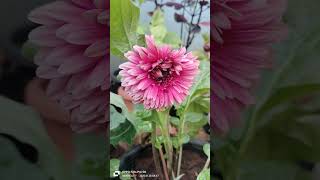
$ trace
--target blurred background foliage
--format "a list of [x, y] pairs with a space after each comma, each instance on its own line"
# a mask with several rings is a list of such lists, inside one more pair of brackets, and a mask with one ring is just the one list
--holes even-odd
[[258, 84], [256, 92], [256, 105], [248, 109], [243, 118], [245, 121], [241, 128], [234, 129], [227, 137], [212, 136], [212, 146], [214, 153], [214, 168], [219, 171], [217, 178], [222, 174], [224, 179], [263, 180], [275, 179], [288, 180], [298, 180], [319, 179], [320, 176], [315, 173], [320, 156], [320, 133], [319, 129], [320, 125], [320, 95], [319, 63], [320, 53], [320, 34], [319, 13], [320, 2], [316, 0], [308, 0], [304, 1], [296, 0], [289, 0], [286, 14], [284, 16], [284, 21], [288, 24], [289, 34], [286, 40], [281, 43], [274, 46], [274, 54], [275, 60], [272, 70], [264, 72], [262, 77], [262, 81]]

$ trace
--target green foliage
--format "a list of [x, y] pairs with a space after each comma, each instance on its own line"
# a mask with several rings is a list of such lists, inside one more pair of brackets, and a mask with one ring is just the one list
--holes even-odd
[[147, 110], [142, 106], [144, 105], [138, 104], [140, 105], [135, 105], [134, 113], [135, 117], [135, 127], [137, 131], [137, 132], [141, 133], [148, 132], [152, 132], [152, 126], [151, 122], [152, 120], [151, 115], [152, 117], [152, 112], [148, 110]]
[[179, 48], [181, 44], [181, 41], [177, 34], [172, 32], [168, 32], [167, 28], [165, 24], [165, 19], [164, 14], [161, 9], [157, 9], [153, 14], [150, 26], [150, 31], [151, 33], [154, 37], [157, 44], [168, 44], [172, 46], [174, 48]]
[[186, 130], [186, 133], [192, 138], [193, 138], [198, 134], [200, 129], [205, 125], [208, 123], [208, 118], [204, 116], [200, 121], [196, 122], [186, 122], [185, 126]]
[[[55, 145], [51, 139], [48, 135], [44, 126], [43, 125], [39, 115], [32, 110], [32, 108], [25, 106], [5, 98], [0, 97], [0, 112], [1, 116], [0, 127], [0, 133], [7, 134], [12, 136], [23, 142], [31, 145], [36, 148], [39, 154], [39, 158], [38, 167], [46, 174], [58, 180], [67, 180], [71, 178], [68, 175], [69, 170], [65, 166], [65, 162], [62, 156]], [[23, 175], [19, 173], [15, 175], [17, 176]], [[29, 169], [30, 167], [25, 166], [26, 169]]]
[[[118, 144], [120, 142], [128, 142], [130, 145], [132, 142], [132, 140], [136, 134], [136, 130], [134, 125], [136, 121], [134, 120], [134, 116], [130, 113], [129, 112], [121, 96], [117, 95], [113, 93], [110, 93], [110, 105], [111, 103], [110, 110], [110, 118], [111, 116], [110, 123], [110, 144], [114, 145], [114, 146]], [[121, 112], [118, 112], [114, 106], [121, 109]]]
[[120, 57], [123, 57], [123, 54], [131, 49], [132, 49], [133, 45], [137, 44], [138, 38], [137, 34], [137, 30], [140, 13], [139, 8], [134, 5], [130, 0], [111, 0], [110, 3], [110, 32], [111, 36], [110, 37], [110, 50], [112, 55]]
[[167, 29], [165, 25], [165, 21], [164, 14], [161, 9], [156, 9], [158, 10], [154, 11], [151, 22], [150, 29], [151, 34], [154, 36], [156, 42], [160, 44], [163, 40], [165, 37], [167, 33]]
[[[177, 107], [179, 117], [173, 117], [169, 116], [169, 108], [163, 111], [149, 110], [145, 110], [142, 105], [135, 105], [134, 113], [129, 113], [120, 97], [111, 93], [111, 105], [115, 106], [110, 109], [111, 114], [110, 135], [111, 144], [116, 144], [121, 141], [130, 142], [136, 133], [153, 132], [152, 137], [152, 141], [156, 148], [164, 147], [166, 152], [165, 157], [170, 158], [168, 151], [172, 150], [172, 146], [177, 149], [183, 144], [190, 141], [208, 121], [207, 113], [209, 112], [210, 106], [209, 92], [210, 84], [210, 67], [208, 61], [202, 61], [200, 67], [200, 71], [190, 92], [190, 95], [185, 102], [181, 106]], [[144, 34], [151, 33], [155, 39], [156, 43], [159, 45], [167, 44], [174, 48], [180, 48], [181, 44], [181, 40], [175, 33], [169, 32], [166, 26], [164, 14], [159, 8], [154, 12], [149, 26], [147, 28], [139, 24], [137, 18], [139, 11], [129, 0], [119, 2], [116, 0], [111, 0], [111, 31], [111, 53], [116, 56], [123, 56], [123, 53], [131, 49], [134, 44], [144, 44]], [[169, 133], [170, 125], [175, 127], [178, 131], [185, 132], [172, 137]], [[207, 170], [203, 170], [200, 177], [210, 177]], [[208, 60], [208, 57], [203, 53], [202, 60]], [[155, 133], [156, 127], [161, 133], [161, 136]], [[139, 4], [136, 0], [134, 4]], [[180, 179], [182, 176], [175, 178]], [[114, 18], [116, 22], [112, 22]], [[112, 28], [113, 27], [121, 27], [119, 28]]]
[[210, 169], [206, 169], [202, 171], [201, 171], [197, 178], [197, 180], [210, 180]]
[[165, 137], [161, 135], [159, 137], [158, 135], [155, 139], [155, 144], [154, 144], [157, 149], [163, 148], [162, 147], [165, 142]]
[[20, 152], [18, 152], [13, 143], [10, 141], [4, 138], [0, 137], [0, 174], [1, 180], [30, 179], [34, 179], [49, 180], [49, 178], [48, 174], [41, 170], [41, 168], [35, 165], [28, 162], [24, 159], [21, 156]]
[[164, 37], [161, 44], [168, 44], [172, 46], [174, 48], [178, 48], [180, 47], [182, 42], [181, 43], [181, 39], [177, 36], [177, 34], [171, 32], [167, 32], [167, 33]]
[[208, 33], [204, 33], [203, 32], [202, 37], [204, 41], [204, 44], [209, 43], [210, 43], [210, 35]]
[[182, 135], [181, 139], [178, 137], [173, 137], [171, 138], [173, 146], [175, 146], [173, 147], [177, 149], [182, 145], [179, 143], [185, 144], [189, 142], [190, 140], [190, 136], [186, 133]]
[[193, 123], [198, 122], [203, 118], [203, 114], [202, 113], [188, 112], [185, 114], [185, 120], [186, 122], [190, 122]]
[[98, 180], [103, 179], [109, 175], [105, 173], [106, 169], [110, 170], [108, 164], [106, 160], [108, 157], [108, 150], [105, 148], [108, 147], [104, 134], [93, 134], [87, 133], [85, 134], [75, 134], [73, 137], [73, 142], [75, 146], [75, 155], [73, 155], [77, 158], [73, 160], [72, 168], [72, 179], [81, 180]]
[[275, 178], [286, 180], [291, 180], [310, 179], [311, 173], [303, 170], [295, 163], [298, 161], [319, 162], [320, 158], [318, 153], [320, 149], [318, 141], [320, 134], [318, 130], [319, 126], [318, 122], [320, 105], [318, 96], [320, 92], [320, 78], [318, 77], [320, 37], [319, 31], [320, 27], [317, 19], [319, 12], [316, 7], [320, 2], [313, 0], [309, 0], [302, 2], [298, 0], [293, 0], [288, 2], [289, 4], [285, 19], [288, 24], [289, 30], [289, 37], [283, 42], [275, 46], [276, 54], [276, 63], [274, 72], [267, 72], [263, 75], [260, 89], [258, 90], [257, 103], [246, 115], [246, 123], [242, 131], [242, 137], [235, 137], [227, 136], [222, 139], [216, 138], [213, 147], [217, 166], [222, 172], [225, 179], [243, 179], [247, 180], [262, 179], [262, 180]]
[[[197, 180], [210, 180], [210, 168], [205, 167], [200, 173], [197, 177]], [[203, 146], [203, 150], [207, 157], [208, 158], [207, 163], [210, 162], [210, 144], [206, 143], [208, 144], [206, 144]]]
[[203, 150], [207, 157], [210, 159], [210, 144], [206, 143], [208, 144], [206, 144], [203, 146]]
[[118, 144], [120, 142], [126, 142], [130, 144], [131, 144], [133, 139], [136, 134], [136, 130], [134, 126], [128, 121], [125, 121], [127, 122], [121, 124], [120, 126], [113, 130], [111, 130], [110, 135], [110, 144], [114, 145], [114, 146]]
[[110, 125], [110, 129], [115, 129], [120, 126], [120, 124], [124, 123], [126, 121], [126, 117], [121, 114], [118, 112], [117, 111], [114, 106], [110, 106], [110, 120], [111, 118]]
[[[110, 173], [109, 177], [114, 178], [116, 177], [112, 176], [115, 174], [112, 174], [116, 171], [118, 171], [120, 166], [120, 160], [116, 159], [111, 159], [110, 162], [110, 169], [109, 173]], [[131, 178], [127, 176], [124, 175], [127, 175], [122, 172], [120, 172], [120, 179], [123, 180], [130, 180]]]
[[208, 55], [203, 49], [198, 49], [200, 50], [196, 50], [192, 51], [193, 55], [198, 57], [198, 60], [201, 61], [210, 61], [210, 59]]
[[135, 108], [134, 112], [136, 116], [137, 117], [142, 119], [143, 120], [148, 120], [148, 118], [152, 116], [152, 112], [150, 110], [146, 110], [142, 104], [138, 104], [140, 105], [135, 105]]
[[114, 172], [119, 170], [120, 162], [120, 160], [116, 159], [111, 159], [110, 162], [110, 173], [109, 171], [110, 175], [109, 177], [114, 177], [113, 174]]
[[83, 160], [81, 165], [80, 170], [82, 174], [87, 176], [88, 177], [92, 176], [95, 177], [100, 177], [98, 178], [104, 177], [105, 173], [105, 158], [103, 157], [92, 157], [90, 158], [88, 157]]
[[[194, 83], [189, 92], [189, 95], [179, 108], [178, 107], [179, 111], [185, 110], [184, 109], [185, 107], [189, 107], [189, 105], [195, 102], [197, 102], [197, 98], [204, 98], [204, 97], [209, 95], [210, 87], [210, 63], [206, 61], [201, 61], [199, 69], [200, 69], [200, 73], [196, 76]], [[206, 101], [209, 102], [209, 100], [207, 97]], [[205, 104], [209, 105], [208, 103]]]

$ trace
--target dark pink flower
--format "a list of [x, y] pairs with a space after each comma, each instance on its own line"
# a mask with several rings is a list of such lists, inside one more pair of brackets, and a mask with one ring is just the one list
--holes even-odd
[[105, 115], [107, 107], [107, 97], [109, 93], [107, 90], [108, 74], [108, 64], [107, 60], [108, 54], [107, 46], [108, 42], [107, 36], [108, 24], [108, 7], [106, 0], [65, 0], [63, 1], [55, 1], [40, 7], [31, 12], [29, 16], [30, 20], [41, 25], [30, 33], [29, 37], [30, 41], [40, 47], [34, 61], [38, 65], [37, 74], [41, 78], [50, 80], [47, 87], [47, 94], [51, 97], [59, 102], [63, 107], [71, 112], [71, 126], [73, 130], [82, 132], [95, 130], [106, 127], [107, 119]]
[[157, 109], [159, 110], [165, 108], [170, 107], [175, 103], [181, 104], [187, 95], [190, 88], [198, 71], [199, 62], [195, 56], [193, 56], [191, 52], [187, 53], [185, 47], [178, 50], [173, 50], [167, 45], [157, 47], [152, 36], [145, 36], [147, 48], [135, 45], [132, 51], [127, 52], [125, 56], [129, 61], [120, 65], [120, 72], [122, 84], [125, 90], [132, 98], [134, 103], [143, 103], [146, 109]]
[[212, 66], [213, 70], [211, 74], [213, 83], [212, 94], [214, 101], [212, 108], [211, 124], [216, 132], [225, 133], [240, 120], [240, 113], [243, 108], [255, 102], [251, 91], [254, 85], [258, 80], [261, 69], [270, 67], [272, 62], [271, 56], [271, 45], [284, 37], [286, 33], [286, 28], [281, 20], [282, 15], [286, 7], [286, 0], [264, 0], [260, 1], [246, 0], [213, 0], [213, 14], [211, 18], [211, 35], [214, 41], [212, 59], [213, 57]]

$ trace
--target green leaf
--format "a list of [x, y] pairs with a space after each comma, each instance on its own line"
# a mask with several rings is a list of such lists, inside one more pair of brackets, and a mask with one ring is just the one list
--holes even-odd
[[203, 39], [205, 44], [208, 43], [210, 43], [210, 35], [207, 33], [203, 33], [202, 36]]
[[197, 98], [204, 95], [209, 94], [210, 86], [210, 63], [207, 61], [201, 61], [199, 69], [200, 69], [200, 72], [195, 79], [194, 83], [191, 89], [190, 90], [188, 98], [187, 98], [183, 104], [184, 105], [188, 105], [194, 101]]
[[151, 122], [149, 121], [140, 120], [140, 118], [138, 121], [138, 118], [135, 124], [135, 127], [137, 132], [140, 133], [152, 132], [153, 131]]
[[201, 171], [197, 178], [197, 180], [210, 180], [210, 169], [206, 169], [202, 171]]
[[6, 139], [1, 136], [0, 137], [0, 174], [1, 180], [11, 180], [26, 179], [39, 180], [37, 179], [44, 180], [49, 180], [50, 176], [43, 171], [40, 167], [35, 164], [32, 164], [27, 161], [23, 158], [22, 158], [21, 154], [10, 140]]
[[120, 162], [120, 160], [116, 159], [111, 159], [110, 162], [110, 176], [108, 177], [115, 177], [113, 176], [114, 172], [119, 170]]
[[142, 25], [138, 25], [137, 29], [137, 33], [141, 35], [144, 35], [145, 33], [145, 29]]
[[173, 125], [178, 126], [180, 122], [180, 119], [179, 118], [170, 116], [170, 121]]
[[127, 111], [127, 108], [124, 102], [122, 97], [114, 93], [110, 92], [110, 104], [114, 105], [122, 109]]
[[187, 130], [187, 134], [192, 138], [196, 136], [201, 128], [208, 123], [208, 121], [207, 117], [205, 117], [200, 120], [201, 121], [190, 123], [192, 122], [186, 122], [185, 126]]
[[138, 37], [137, 36], [137, 30], [140, 13], [139, 8], [134, 5], [130, 0], [111, 0], [110, 5], [110, 46], [111, 54], [122, 58], [124, 53], [132, 49], [133, 45], [137, 44]]
[[151, 33], [155, 39], [156, 43], [160, 44], [162, 43], [164, 38], [166, 37], [167, 33], [167, 29], [165, 25], [165, 21], [164, 14], [161, 9], [157, 9], [153, 14], [150, 27], [150, 31]]
[[126, 121], [126, 117], [121, 114], [118, 112], [117, 111], [114, 106], [110, 106], [110, 120], [111, 118], [110, 125], [110, 129], [112, 130], [118, 127], [120, 124], [125, 122]]
[[182, 174], [180, 175], [173, 180], [181, 180], [182, 178], [185, 174]]
[[105, 177], [105, 157], [87, 157], [81, 161], [80, 172], [87, 177], [99, 177], [97, 178]]
[[203, 50], [194, 50], [196, 51], [192, 51], [193, 55], [198, 57], [198, 60], [203, 61], [209, 61], [210, 60], [208, 54]]
[[153, 119], [151, 118], [152, 114], [153, 113], [149, 110], [146, 110], [142, 104], [137, 104], [139, 105], [135, 105], [134, 109], [135, 121], [134, 125], [137, 131], [137, 132], [141, 133], [148, 132], [152, 132], [152, 126], [151, 122]]
[[111, 117], [110, 121], [110, 143], [115, 146], [116, 145], [120, 142], [126, 142], [130, 144], [131, 144], [133, 139], [135, 136], [137, 131], [136, 130], [135, 126], [137, 122], [133, 115], [129, 112], [124, 102], [122, 97], [111, 92], [110, 93], [110, 104], [115, 106], [119, 108], [121, 108], [121, 113], [117, 112], [115, 108], [112, 105], [110, 108]]
[[210, 159], [210, 143], [209, 145], [208, 143], [204, 145], [203, 148], [204, 153], [206, 154], [209, 159]]
[[146, 110], [142, 104], [137, 104], [139, 105], [135, 105], [135, 107], [134, 112], [136, 116], [142, 119], [145, 119], [151, 116], [152, 114], [153, 113], [149, 110]]
[[188, 112], [185, 114], [185, 121], [193, 123], [199, 122], [201, 119], [202, 121], [203, 115], [202, 113]]
[[[173, 143], [174, 148], [178, 149], [181, 145], [178, 137], [171, 137], [172, 145]], [[190, 136], [187, 134], [183, 134], [181, 138], [181, 143], [184, 144], [188, 143], [190, 140]]]
[[43, 124], [39, 114], [35, 113], [32, 108], [26, 106], [15, 102], [0, 96], [0, 112], [1, 116], [0, 127], [0, 133], [7, 134], [12, 136], [23, 142], [31, 145], [36, 148], [39, 154], [39, 161], [37, 165], [50, 176], [57, 180], [68, 180], [71, 178], [69, 172], [70, 172], [65, 165], [66, 164], [60, 152], [47, 134], [46, 129]]
[[[117, 107], [121, 108], [122, 112], [120, 113], [127, 118], [133, 125], [135, 122], [134, 116], [129, 112], [127, 107], [126, 106], [122, 97], [114, 93], [110, 92], [110, 104], [111, 104]], [[113, 122], [110, 123], [115, 123], [115, 124], [117, 123]], [[112, 118], [111, 121], [113, 121], [113, 120]], [[114, 120], [118, 120], [116, 119], [114, 119]]]
[[[119, 171], [120, 161], [121, 160], [115, 159], [111, 159], [110, 162], [110, 176], [108, 177], [113, 178], [117, 177], [119, 176], [114, 176], [114, 173], [117, 171]], [[123, 180], [129, 180], [131, 179], [130, 176], [129, 178], [130, 174], [126, 174], [123, 172], [119, 172], [120, 174], [120, 179]]]
[[109, 145], [108, 147], [109, 142], [107, 142], [105, 134], [88, 133], [82, 134], [75, 134], [73, 137], [73, 142], [75, 146], [75, 153], [74, 155], [76, 159], [74, 159], [72, 164], [73, 166], [72, 173], [73, 179], [80, 180], [97, 180], [102, 179], [109, 175], [105, 173], [107, 169], [109, 173], [109, 167], [110, 166], [106, 167], [107, 163], [108, 155], [109, 149], [108, 151]]
[[167, 44], [172, 45], [170, 46], [174, 48], [178, 48], [180, 47], [182, 42], [181, 41], [177, 34], [176, 33], [168, 32], [165, 36], [162, 41], [162, 44]]
[[157, 136], [155, 139], [155, 147], [159, 149], [162, 148], [162, 144], [164, 144], [165, 138], [165, 137], [161, 135], [162, 136]]
[[128, 121], [124, 121], [126, 122], [121, 124], [120, 125], [119, 127], [115, 129], [110, 132], [110, 144], [114, 145], [114, 146], [118, 144], [120, 142], [126, 142], [130, 144], [131, 144], [133, 139], [136, 134], [136, 130], [132, 123]]

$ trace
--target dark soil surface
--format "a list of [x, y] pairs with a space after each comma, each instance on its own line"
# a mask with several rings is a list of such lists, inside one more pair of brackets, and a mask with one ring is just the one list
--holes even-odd
[[110, 155], [111, 159], [114, 158], [120, 158], [122, 155], [123, 154], [125, 153], [125, 150], [122, 148], [118, 146], [118, 147], [115, 148], [113, 147], [110, 148]]
[[[188, 148], [184, 150], [183, 155], [181, 170], [182, 174], [184, 174], [182, 180], [196, 180], [198, 174], [202, 169], [204, 166], [206, 161], [206, 157], [201, 152], [193, 151]], [[151, 148], [147, 148], [136, 158], [135, 162], [134, 162], [136, 166], [135, 170], [145, 170], [147, 174], [158, 174], [155, 169], [154, 161], [153, 161]], [[143, 178], [146, 179], [161, 179], [159, 178], [160, 177], [156, 178], [152, 177], [154, 178]]]

